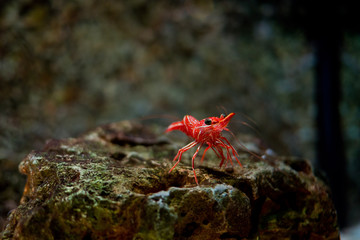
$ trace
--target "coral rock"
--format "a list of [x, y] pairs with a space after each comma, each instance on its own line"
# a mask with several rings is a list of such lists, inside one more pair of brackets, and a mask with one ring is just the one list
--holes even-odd
[[244, 167], [235, 166], [230, 170], [217, 168], [219, 159], [209, 154], [204, 164], [196, 169], [200, 185], [196, 186], [187, 154], [184, 159], [171, 173], [167, 173], [172, 165], [171, 160], [176, 152], [177, 147], [147, 130], [143, 126], [129, 122], [121, 122], [100, 127], [77, 138], [48, 141], [43, 150], [31, 152], [22, 162], [19, 168], [22, 173], [27, 175], [27, 182], [19, 207], [12, 212], [2, 235], [2, 239], [246, 239], [339, 239], [336, 215], [327, 186], [313, 175], [310, 164], [305, 160], [293, 158], [278, 158], [273, 161], [262, 161], [243, 153], [241, 159]]

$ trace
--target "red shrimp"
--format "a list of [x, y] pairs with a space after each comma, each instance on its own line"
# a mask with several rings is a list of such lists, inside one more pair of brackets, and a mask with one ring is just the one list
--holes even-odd
[[[178, 165], [181, 159], [183, 153], [194, 147], [199, 144], [192, 158], [192, 167], [197, 185], [199, 185], [196, 175], [194, 165], [194, 161], [201, 147], [205, 144], [207, 144], [200, 162], [203, 162], [206, 152], [211, 148], [220, 159], [221, 157], [220, 167], [222, 166], [226, 158], [226, 161], [225, 166], [229, 160], [233, 166], [232, 160], [232, 156], [237, 160], [238, 164], [242, 167], [242, 165], [237, 157], [239, 156], [237, 152], [227, 139], [220, 133], [224, 130], [229, 131], [227, 126], [231, 119], [236, 113], [231, 113], [226, 116], [222, 113], [220, 117], [211, 117], [200, 120], [200, 121], [192, 116], [188, 115], [184, 116], [183, 120], [175, 122], [169, 125], [166, 132], [177, 130], [181, 131], [193, 139], [189, 144], [178, 150], [177, 154], [173, 160], [174, 161], [178, 160], [170, 170], [169, 173]], [[224, 157], [223, 148], [225, 148], [228, 157]]]

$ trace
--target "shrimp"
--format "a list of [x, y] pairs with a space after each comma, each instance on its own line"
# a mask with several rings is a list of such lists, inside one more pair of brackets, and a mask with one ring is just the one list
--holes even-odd
[[[200, 121], [192, 116], [188, 115], [184, 116], [183, 120], [175, 122], [169, 125], [166, 132], [177, 130], [184, 132], [188, 136], [194, 140], [190, 143], [178, 150], [177, 154], [172, 161], [177, 161], [174, 165], [170, 170], [169, 173], [178, 165], [181, 160], [182, 154], [197, 145], [199, 145], [196, 150], [192, 157], [192, 167], [196, 183], [199, 185], [195, 172], [194, 161], [201, 147], [205, 144], [207, 145], [201, 158], [201, 162], [203, 162], [206, 152], [211, 148], [215, 153], [221, 160], [219, 167], [223, 165], [224, 161], [226, 160], [225, 166], [229, 160], [233, 166], [232, 157], [233, 156], [241, 167], [243, 167], [239, 160], [237, 156], [240, 156], [237, 152], [227, 139], [222, 135], [222, 130], [229, 131], [227, 126], [231, 119], [236, 113], [231, 113], [226, 116], [222, 114], [218, 117], [211, 117], [200, 120]], [[223, 152], [223, 147], [226, 151], [227, 156], [226, 158]]]

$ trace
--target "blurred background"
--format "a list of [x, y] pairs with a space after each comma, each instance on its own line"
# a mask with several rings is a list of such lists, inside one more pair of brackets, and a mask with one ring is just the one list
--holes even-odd
[[238, 113], [231, 128], [235, 133], [247, 130], [239, 122], [247, 121], [260, 132], [262, 141], [279, 155], [291, 155], [309, 159], [324, 179], [330, 183], [342, 227], [352, 226], [360, 220], [359, 202], [360, 136], [360, 36], [356, 24], [358, 6], [349, 1], [332, 2], [322, 5], [308, 1], [266, 1], [262, 0], [230, 1], [186, 0], [158, 1], [133, 0], [125, 1], [109, 0], [105, 1], [17, 0], [18, 1], [0, 1], [0, 230], [10, 211], [18, 205], [26, 179], [17, 169], [19, 163], [32, 149], [41, 149], [47, 139], [73, 137], [98, 125], [127, 119], [158, 118], [164, 129], [172, 121], [161, 116], [166, 115], [180, 118], [187, 113], [199, 119], [231, 112]]

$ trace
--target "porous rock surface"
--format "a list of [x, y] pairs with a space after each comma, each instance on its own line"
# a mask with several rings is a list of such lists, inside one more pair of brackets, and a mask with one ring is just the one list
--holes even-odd
[[20, 206], [12, 212], [1, 236], [4, 239], [260, 239], [339, 239], [336, 215], [327, 186], [314, 176], [307, 160], [292, 158], [277, 158], [272, 161], [262, 161], [243, 153], [241, 159], [244, 167], [221, 169], [217, 166], [219, 162], [215, 155], [209, 155], [203, 165], [196, 169], [200, 185], [196, 186], [189, 162], [189, 155], [184, 155], [184, 160], [169, 174], [168, 172], [172, 165], [171, 161], [179, 146], [170, 143], [164, 138], [158, 137], [140, 125], [126, 121], [100, 127], [80, 137], [61, 140], [49, 140], [42, 151], [32, 151], [22, 162], [19, 167], [20, 171], [28, 176]]

